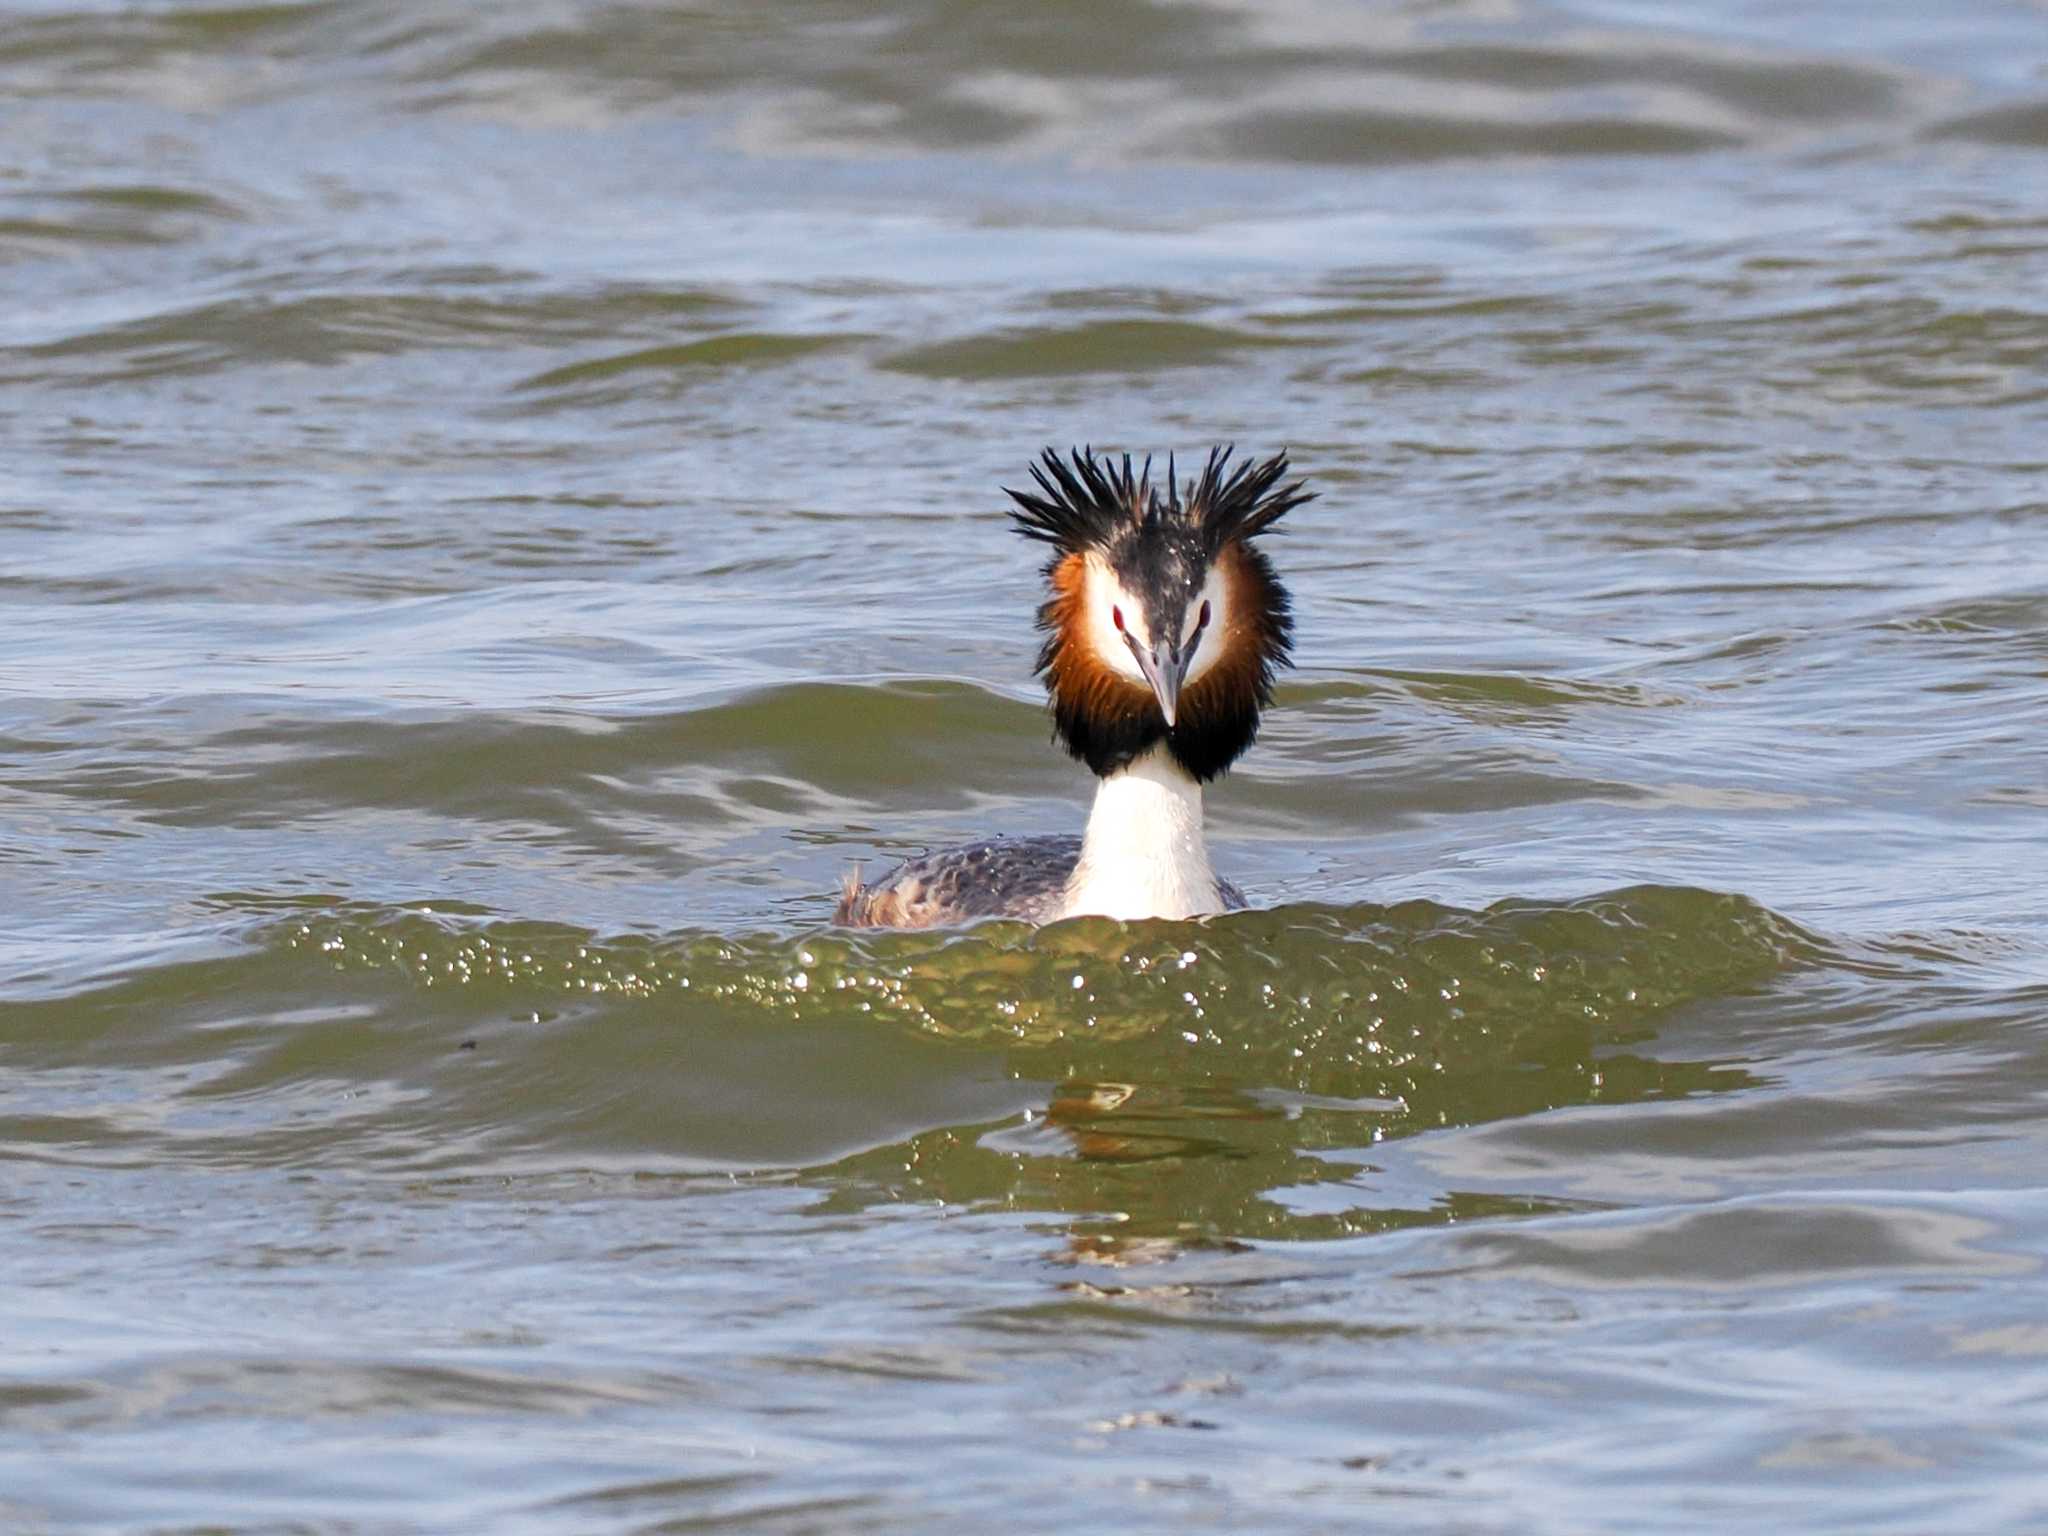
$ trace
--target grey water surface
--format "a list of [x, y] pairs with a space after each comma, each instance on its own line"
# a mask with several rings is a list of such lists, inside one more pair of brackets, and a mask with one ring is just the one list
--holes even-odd
[[[2048, 1531], [2048, 8], [2039, 3], [1182, 0], [240, 5], [38, 0], [0, 12], [0, 1519], [4, 1532]], [[1207, 923], [855, 935], [828, 926], [841, 872], [969, 835], [1075, 829], [1089, 784], [1051, 745], [1031, 668], [1037, 557], [1005, 529], [1000, 491], [1044, 444], [1196, 454], [1215, 441], [1290, 453], [1321, 493], [1270, 546], [1299, 606], [1299, 658], [1255, 751], [1209, 799], [1216, 858], [1258, 910]]]

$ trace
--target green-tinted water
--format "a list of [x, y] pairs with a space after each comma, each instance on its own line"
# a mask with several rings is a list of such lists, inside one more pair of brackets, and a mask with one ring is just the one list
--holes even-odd
[[[1826, 4], [1297, 5], [401, 7], [348, 1], [235, 9], [33, 4], [0, 23], [0, 1009], [0, 1531], [1116, 1530], [1999, 1531], [2048, 1528], [2047, 1188], [2048, 904], [2043, 903], [2048, 473], [2048, 13], [2015, 0], [1920, 11]], [[1190, 452], [1286, 447], [1322, 493], [1272, 548], [1300, 609], [1299, 661], [1253, 755], [1209, 799], [1216, 860], [1259, 909], [1209, 923], [882, 935], [826, 926], [841, 872], [963, 836], [1076, 828], [1088, 785], [1052, 746], [1029, 670], [1037, 559], [1004, 529], [999, 491], [1044, 443]]]

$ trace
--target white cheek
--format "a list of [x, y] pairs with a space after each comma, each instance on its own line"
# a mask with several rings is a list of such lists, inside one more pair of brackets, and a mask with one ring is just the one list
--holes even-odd
[[1121, 608], [1128, 631], [1143, 645], [1148, 640], [1139, 606], [1121, 587], [1105, 566], [1091, 565], [1087, 586], [1087, 625], [1092, 648], [1112, 672], [1141, 684], [1146, 681], [1124, 636], [1115, 626], [1114, 611]]
[[1229, 633], [1233, 617], [1226, 592], [1226, 584], [1214, 569], [1207, 572], [1201, 593], [1190, 606], [1187, 621], [1190, 632], [1198, 621], [1204, 603], [1208, 605], [1210, 616], [1208, 624], [1202, 629], [1198, 643], [1190, 659], [1183, 686], [1195, 683], [1220, 660], [1225, 636]]

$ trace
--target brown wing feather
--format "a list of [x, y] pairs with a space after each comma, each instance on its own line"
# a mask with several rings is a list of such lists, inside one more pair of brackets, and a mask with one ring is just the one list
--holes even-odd
[[861, 883], [857, 870], [845, 879], [834, 921], [856, 927], [923, 928], [1003, 916], [1031, 922], [1045, 922], [1059, 906], [1080, 851], [1081, 841], [1072, 835], [989, 840], [939, 851], [905, 862], [871, 885]]

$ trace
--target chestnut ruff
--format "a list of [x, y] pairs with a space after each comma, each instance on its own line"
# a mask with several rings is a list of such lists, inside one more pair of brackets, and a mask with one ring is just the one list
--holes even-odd
[[1262, 711], [1271, 704], [1274, 673], [1289, 661], [1292, 621], [1288, 597], [1262, 552], [1237, 542], [1226, 546], [1214, 566], [1229, 590], [1230, 625], [1204, 640], [1219, 649], [1216, 662], [1181, 694], [1175, 725], [1169, 730], [1150, 689], [1114, 670], [1090, 642], [1085, 625], [1086, 555], [1058, 555], [1046, 568], [1051, 593], [1039, 611], [1038, 626], [1047, 633], [1035, 668], [1048, 687], [1055, 734], [1067, 751], [1099, 777], [1117, 771], [1163, 741], [1176, 761], [1202, 784], [1222, 774], [1255, 740]]
[[[1271, 704], [1274, 674], [1291, 659], [1292, 620], [1289, 599], [1265, 555], [1248, 542], [1311, 496], [1298, 481], [1284, 486], [1286, 454], [1229, 469], [1230, 448], [1213, 449], [1202, 474], [1180, 493], [1170, 459], [1164, 491], [1152, 485], [1150, 460], [1135, 474], [1128, 455], [1118, 465], [1077, 449], [1068, 463], [1048, 448], [1032, 470], [1037, 493], [1010, 491], [1019, 532], [1056, 547], [1044, 571], [1051, 592], [1039, 611], [1038, 626], [1046, 634], [1035, 668], [1047, 684], [1056, 737], [1099, 777], [1118, 771], [1161, 742], [1197, 783], [1208, 783], [1227, 769], [1255, 740], [1262, 711]], [[1204, 642], [1218, 648], [1215, 663], [1183, 693], [1170, 730], [1150, 689], [1113, 669], [1091, 643], [1086, 622], [1088, 560], [1099, 559], [1144, 605], [1150, 632], [1177, 631], [1185, 604], [1212, 568], [1226, 584], [1230, 624]]]

